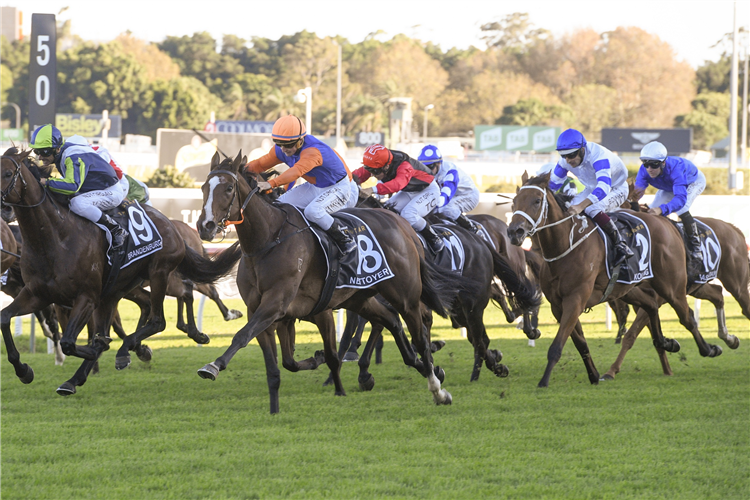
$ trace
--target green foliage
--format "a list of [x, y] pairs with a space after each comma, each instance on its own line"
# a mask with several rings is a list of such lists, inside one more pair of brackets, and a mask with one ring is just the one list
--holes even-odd
[[[21, 41], [8, 42], [5, 36], [0, 36], [0, 51], [2, 62], [2, 102], [12, 102], [17, 104], [21, 108], [24, 125], [27, 120], [28, 98], [28, 73], [30, 50], [29, 39], [27, 38]], [[7, 68], [8, 72], [4, 72]]]
[[218, 109], [221, 103], [200, 81], [192, 77], [180, 77], [168, 81], [157, 80], [147, 85], [139, 100], [137, 122], [138, 128], [144, 135], [148, 134], [155, 138], [157, 128], [202, 128], [208, 120], [211, 111]]
[[178, 171], [173, 165], [167, 165], [164, 167], [156, 170], [150, 178], [145, 182], [148, 187], [157, 188], [191, 188], [195, 186], [195, 181], [191, 176], [183, 172]]
[[[724, 195], [733, 194], [728, 187], [728, 170], [725, 168], [704, 168], [700, 169], [704, 174], [706, 178], [706, 187], [702, 195]], [[750, 195], [750, 169], [737, 168], [738, 173], [742, 172], [744, 177], [743, 188], [734, 194], [745, 195]]]
[[[469, 382], [474, 356], [470, 344], [442, 318], [436, 318], [432, 336], [447, 343], [433, 358], [447, 372], [444, 387], [454, 396], [452, 406], [435, 407], [423, 377], [405, 366], [390, 335], [386, 339], [382, 364], [369, 367], [376, 380], [371, 393], [357, 389], [357, 363], [343, 363], [341, 374], [347, 397], [333, 397], [333, 388], [321, 386], [329, 370], [290, 372], [281, 368], [281, 414], [269, 416], [265, 366], [256, 341], [240, 351], [214, 382], [199, 379], [194, 371], [222, 354], [246, 319], [226, 323], [215, 306], [206, 305], [202, 330], [212, 338], [209, 346], [197, 346], [175, 327], [175, 300], [165, 301], [167, 330], [144, 341], [155, 350], [150, 364], [133, 359], [131, 367], [118, 373], [112, 365], [121, 341], [115, 339], [100, 360], [100, 370], [74, 396], [59, 398], [53, 390], [73, 374], [81, 362], [71, 357], [59, 368], [38, 339], [36, 355], [28, 353], [28, 333], [15, 338], [23, 360], [34, 368], [37, 377], [29, 386], [19, 383], [3, 349], [1, 362], [3, 499], [208, 499], [426, 498], [435, 499], [584, 499], [599, 498], [742, 499], [750, 488], [750, 360], [748, 322], [733, 299], [726, 300], [728, 330], [742, 339], [740, 348], [732, 351], [716, 338], [714, 309], [705, 305], [700, 311], [702, 330], [708, 341], [725, 347], [720, 358], [701, 358], [689, 333], [679, 325], [670, 307], [661, 308], [663, 333], [680, 341], [683, 351], [668, 356], [675, 375], [664, 377], [648, 334], [644, 331], [631, 349], [616, 380], [591, 386], [574, 344], [569, 339], [547, 389], [537, 389], [556, 327], [548, 306], [543, 304], [540, 319], [541, 338], [530, 348], [521, 331], [506, 323], [499, 309], [490, 306], [484, 314], [491, 348], [502, 349], [511, 376], [499, 379], [483, 368], [479, 381]], [[580, 317], [592, 358], [603, 373], [621, 349], [612, 341], [616, 332], [605, 330], [603, 305]], [[323, 347], [311, 324], [297, 323], [296, 359], [306, 359]], [[124, 300], [119, 309], [128, 332], [136, 326], [137, 308]], [[227, 300], [227, 306], [245, 310], [240, 300]]]
[[696, 73], [697, 89], [698, 93], [710, 92], [723, 93], [728, 93], [730, 86], [731, 60], [731, 56], [725, 53], [720, 58], [718, 61], [707, 61], [697, 69]]
[[728, 135], [728, 122], [730, 111], [730, 94], [713, 92], [704, 92], [696, 96], [692, 103], [692, 111], [684, 115], [677, 116], [675, 120], [675, 126], [682, 128], [693, 128], [693, 148], [707, 150], [714, 144]]

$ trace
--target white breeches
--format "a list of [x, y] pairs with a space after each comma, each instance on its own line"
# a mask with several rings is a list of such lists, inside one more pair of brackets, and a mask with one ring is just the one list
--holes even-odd
[[102, 211], [117, 207], [123, 201], [124, 197], [121, 187], [118, 183], [104, 190], [97, 190], [79, 194], [71, 198], [70, 203], [70, 209], [75, 213], [93, 222], [97, 222], [102, 217]]
[[[303, 210], [306, 218], [320, 227], [324, 230], [328, 230], [332, 225], [334, 221], [329, 214], [348, 207], [354, 190], [349, 179], [346, 175], [342, 180], [331, 186], [324, 188], [320, 188], [311, 183], [306, 183], [296, 186], [278, 198], [278, 202], [287, 203]], [[356, 204], [356, 197], [354, 203]]]
[[393, 207], [416, 231], [420, 231], [425, 228], [426, 224], [424, 217], [428, 215], [437, 205], [440, 195], [440, 190], [436, 182], [433, 181], [428, 187], [421, 191], [415, 192], [407, 192], [401, 191], [393, 195], [386, 204], [387, 207]]

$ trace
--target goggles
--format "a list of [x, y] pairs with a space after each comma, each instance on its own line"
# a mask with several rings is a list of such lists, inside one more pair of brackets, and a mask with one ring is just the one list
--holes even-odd
[[56, 152], [56, 148], [51, 147], [49, 148], [43, 148], [35, 149], [34, 151], [37, 156], [41, 157], [45, 157], [54, 156]]
[[299, 139], [289, 140], [283, 140], [273, 139], [273, 142], [277, 145], [281, 147], [289, 148], [293, 147], [298, 143], [300, 139], [298, 138]]
[[561, 157], [567, 160], [572, 159], [578, 156], [580, 149], [579, 149], [567, 154], [561, 154]]
[[662, 168], [663, 162], [655, 160], [648, 160], [643, 162], [644, 165], [647, 169], [654, 170]]

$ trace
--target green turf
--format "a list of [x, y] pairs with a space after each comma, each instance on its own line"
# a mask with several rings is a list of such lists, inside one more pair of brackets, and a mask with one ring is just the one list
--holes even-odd
[[[269, 416], [264, 365], [256, 342], [241, 351], [215, 382], [200, 379], [195, 371], [221, 354], [245, 320], [224, 323], [213, 304], [207, 304], [203, 331], [212, 337], [211, 345], [200, 348], [174, 328], [175, 301], [166, 302], [170, 327], [147, 342], [155, 349], [149, 365], [137, 361], [120, 373], [113, 368], [118, 341], [102, 356], [102, 370], [72, 397], [58, 397], [53, 390], [75, 372], [79, 360], [68, 359], [63, 367], [55, 367], [43, 339], [37, 342], [37, 353], [28, 353], [28, 334], [15, 338], [25, 360], [37, 374], [32, 385], [20, 384], [4, 354], [1, 362], [2, 432], [2, 499], [108, 499], [427, 498], [591, 499], [610, 498], [721, 499], [750, 498], [750, 323], [740, 314], [738, 305], [729, 297], [727, 314], [730, 331], [741, 337], [742, 345], [734, 352], [717, 338], [713, 309], [704, 301], [700, 321], [705, 338], [725, 349], [718, 359], [701, 359], [692, 338], [678, 325], [670, 308], [663, 308], [663, 331], [681, 342], [682, 351], [669, 357], [675, 376], [664, 377], [647, 332], [636, 343], [615, 381], [592, 386], [572, 342], [567, 344], [547, 390], [536, 387], [546, 364], [546, 351], [556, 331], [547, 305], [542, 308], [541, 337], [532, 348], [520, 331], [506, 324], [499, 310], [489, 307], [485, 319], [493, 347], [501, 349], [511, 374], [502, 380], [484, 370], [479, 382], [469, 383], [473, 353], [469, 344], [441, 318], [432, 335], [448, 343], [434, 358], [447, 371], [444, 387], [453, 394], [453, 406], [435, 407], [424, 379], [404, 366], [390, 337], [386, 341], [383, 364], [371, 366], [376, 382], [372, 393], [358, 390], [356, 363], [346, 363], [341, 371], [348, 397], [334, 397], [332, 388], [322, 386], [327, 370], [291, 373], [282, 369], [281, 414]], [[620, 350], [613, 342], [614, 332], [605, 330], [603, 307], [581, 318], [599, 372], [604, 373]], [[319, 338], [308, 324], [300, 323], [296, 357], [301, 360], [322, 347]], [[135, 308], [126, 304], [120, 310], [132, 328]], [[239, 300], [227, 304], [241, 309]]]

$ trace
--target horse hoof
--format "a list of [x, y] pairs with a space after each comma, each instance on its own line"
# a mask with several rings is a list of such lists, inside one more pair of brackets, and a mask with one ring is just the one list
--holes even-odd
[[32, 368], [27, 364], [24, 364], [23, 367], [25, 369], [25, 373], [21, 376], [19, 376], [19, 380], [24, 384], [28, 384], [32, 382], [34, 379], [34, 372]]
[[131, 361], [130, 354], [123, 356], [117, 356], [116, 359], [115, 364], [115, 368], [118, 370], [122, 370], [126, 368], [130, 365]]
[[541, 336], [541, 331], [537, 329], [534, 329], [531, 333], [527, 334], [527, 338], [531, 340], [535, 340], [540, 338]]
[[434, 395], [434, 401], [436, 405], [451, 405], [452, 403], [452, 395], [447, 391], [443, 389], [439, 392], [443, 392], [443, 396], [442, 400], [437, 396], [439, 395]]
[[474, 382], [478, 380], [480, 376], [480, 370], [476, 369], [474, 369], [471, 374], [470, 378], [470, 382]]
[[333, 384], [333, 379], [331, 375], [329, 374], [328, 378], [323, 382], [323, 385], [324, 387], [329, 386]]
[[441, 384], [444, 383], [445, 377], [445, 373], [443, 369], [438, 366], [434, 366], [434, 373], [437, 378], [440, 382]]
[[219, 374], [219, 370], [217, 366], [213, 362], [206, 365], [197, 371], [199, 376], [204, 379], [208, 379], [214, 381]]
[[725, 342], [729, 348], [734, 350], [738, 348], [740, 344], [740, 342], [739, 338], [733, 335], [728, 335], [726, 339], [725, 338]]
[[232, 309], [228, 311], [226, 316], [224, 317], [225, 321], [229, 321], [243, 317], [243, 313], [240, 311]]
[[709, 356], [711, 358], [720, 356], [723, 352], [722, 348], [720, 346], [716, 345], [710, 345], [710, 349]]
[[354, 362], [359, 360], [359, 356], [358, 353], [354, 352], [347, 351], [344, 355], [342, 359], [343, 362]]
[[320, 350], [316, 351], [315, 350], [314, 356], [315, 362], [317, 363], [317, 367], [325, 363], [325, 355], [324, 351]]
[[374, 378], [371, 374], [367, 374], [370, 376], [365, 380], [360, 379], [359, 381], [359, 385], [361, 390], [364, 391], [371, 391], [374, 387]]
[[431, 352], [434, 353], [439, 351], [446, 345], [445, 341], [439, 340], [440, 341], [435, 341], [431, 342]]
[[496, 364], [497, 363], [498, 363], [502, 360], [503, 356], [502, 352], [496, 349], [492, 349], [488, 351], [491, 352], [494, 356]]
[[197, 333], [193, 335], [189, 335], [190, 338], [195, 342], [200, 345], [204, 345], [209, 343], [210, 342], [210, 338], [206, 335], [204, 333], [198, 332]]
[[509, 370], [507, 366], [502, 364], [498, 364], [495, 370], [495, 374], [497, 377], [504, 378], [509, 376]]
[[74, 385], [70, 382], [66, 382], [59, 386], [56, 390], [57, 394], [61, 396], [67, 396], [72, 395], [76, 393], [76, 389]]
[[186, 324], [183, 323], [183, 324], [178, 323], [176, 326], [177, 329], [187, 334], [189, 334], [189, 332]]
[[149, 362], [152, 358], [152, 349], [146, 345], [142, 345], [140, 349], [136, 350], [136, 354], [139, 360], [143, 362]]
[[621, 344], [621, 337], [617, 337], [614, 342], [616, 344]]

